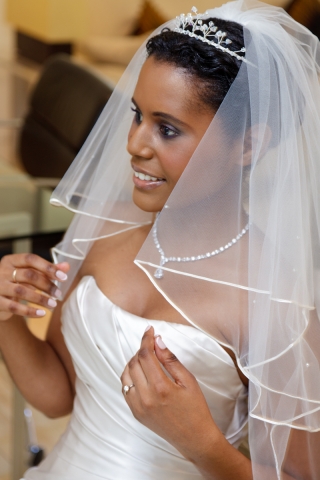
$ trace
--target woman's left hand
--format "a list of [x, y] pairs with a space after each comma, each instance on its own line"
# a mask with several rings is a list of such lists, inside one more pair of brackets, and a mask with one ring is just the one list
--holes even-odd
[[[173, 445], [188, 459], [197, 463], [199, 456], [203, 456], [211, 450], [222, 434], [218, 429], [214, 422], [203, 394], [194, 376], [188, 371], [165, 345], [160, 336], [154, 336], [154, 330], [152, 326], [144, 333], [140, 349], [127, 365], [121, 377], [122, 387], [134, 385], [126, 393], [124, 390], [125, 399], [136, 419]], [[172, 380], [163, 372], [161, 364], [170, 375]]]

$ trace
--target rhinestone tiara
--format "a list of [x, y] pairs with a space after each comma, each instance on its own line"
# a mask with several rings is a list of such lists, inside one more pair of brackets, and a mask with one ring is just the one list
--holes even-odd
[[[195, 38], [216, 48], [244, 62], [248, 63], [244, 56], [238, 55], [240, 52], [245, 53], [246, 51], [245, 47], [242, 47], [241, 50], [235, 51], [231, 50], [226, 46], [232, 44], [231, 40], [227, 38], [227, 34], [217, 28], [211, 20], [208, 25], [203, 23], [203, 19], [206, 14], [198, 14], [198, 11], [196, 7], [192, 7], [191, 12], [186, 15], [182, 14], [176, 17], [176, 27], [173, 31]], [[191, 26], [193, 30], [187, 30], [186, 27], [188, 27]], [[195, 32], [201, 32], [203, 35], [199, 35]], [[208, 37], [215, 38], [211, 41]]]

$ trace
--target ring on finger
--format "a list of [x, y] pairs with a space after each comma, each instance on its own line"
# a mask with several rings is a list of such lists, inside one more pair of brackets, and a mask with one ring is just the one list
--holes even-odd
[[17, 269], [14, 269], [12, 275], [12, 279], [13, 283], [18, 283], [16, 278], [17, 274]]
[[130, 389], [136, 385], [132, 384], [130, 385], [124, 385], [123, 387], [123, 391], [124, 395], [128, 395], [127, 394], [130, 390]]

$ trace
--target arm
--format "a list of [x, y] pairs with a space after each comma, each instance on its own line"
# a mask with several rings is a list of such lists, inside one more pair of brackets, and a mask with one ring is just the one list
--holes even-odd
[[[14, 381], [26, 400], [51, 418], [67, 414], [71, 411], [74, 394], [74, 372], [70, 356], [65, 345], [60, 328], [60, 316], [62, 305], [57, 306], [53, 314], [46, 341], [39, 340], [29, 331], [23, 316], [37, 317], [41, 316], [40, 309], [21, 304], [18, 300], [23, 300], [34, 303], [40, 306], [48, 306], [48, 299], [57, 296], [56, 287], [52, 282], [57, 278], [56, 274], [59, 269], [64, 273], [69, 269], [68, 264], [62, 264], [55, 266], [37, 256], [20, 254], [4, 257], [0, 265], [0, 320], [0, 348], [9, 371]], [[12, 273], [16, 267], [18, 284], [13, 282]]]

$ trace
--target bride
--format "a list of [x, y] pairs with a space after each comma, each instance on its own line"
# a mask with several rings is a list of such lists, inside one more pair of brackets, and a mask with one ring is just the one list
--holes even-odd
[[[252, 0], [238, 0], [200, 15], [195, 8], [158, 29], [133, 59], [79, 155], [52, 196], [52, 202], [77, 212], [64, 240], [54, 250], [55, 266], [32, 254], [4, 256], [0, 266], [0, 347], [11, 375], [28, 402], [52, 418], [73, 412], [68, 428], [52, 452], [38, 467], [26, 471], [24, 480], [169, 479], [319, 479], [320, 466], [318, 457], [320, 421], [319, 312], [320, 218], [319, 208], [320, 172], [318, 141], [320, 132], [319, 41], [280, 9]], [[44, 316], [43, 306], [54, 309], [46, 340], [41, 342], [28, 331], [22, 316]], [[251, 461], [237, 449], [249, 430]], [[23, 300], [37, 304], [35, 308], [19, 301]]]

